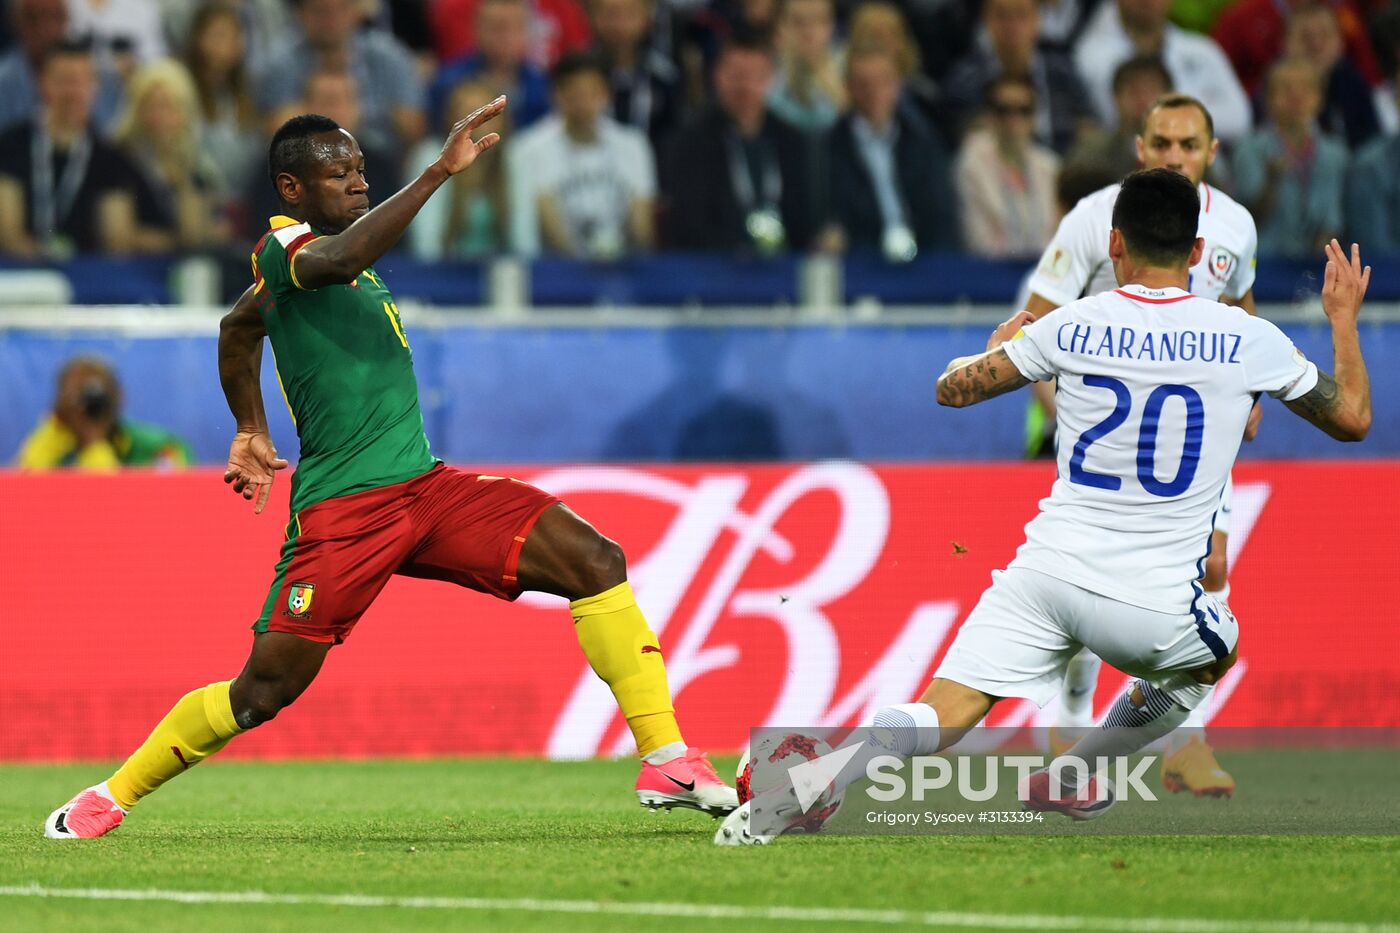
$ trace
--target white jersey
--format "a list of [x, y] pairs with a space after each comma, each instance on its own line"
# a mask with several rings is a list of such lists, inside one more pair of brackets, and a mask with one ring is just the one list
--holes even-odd
[[[1120, 186], [1115, 183], [1083, 198], [1063, 219], [1029, 282], [1030, 290], [1060, 307], [1085, 295], [1095, 295], [1115, 288], [1117, 283], [1108, 253], [1113, 210]], [[1201, 261], [1191, 269], [1190, 292], [1212, 300], [1244, 298], [1254, 284], [1258, 237], [1255, 223], [1248, 210], [1230, 197], [1202, 182], [1198, 187], [1201, 205], [1198, 233], [1206, 242]]]
[[1002, 346], [1021, 374], [1034, 381], [1057, 378], [1058, 476], [1012, 565], [1034, 569], [1119, 601], [1161, 612], [1185, 612], [1192, 603], [1216, 512], [1257, 392], [1292, 401], [1313, 389], [1318, 371], [1275, 325], [1238, 309], [1173, 288], [1158, 290], [1132, 285], [1073, 302], [1024, 327], [1024, 335]]

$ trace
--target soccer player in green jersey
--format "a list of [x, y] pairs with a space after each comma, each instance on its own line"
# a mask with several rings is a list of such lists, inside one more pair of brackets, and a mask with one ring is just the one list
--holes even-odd
[[392, 296], [371, 265], [395, 244], [432, 193], [500, 139], [494, 132], [473, 140], [473, 132], [505, 109], [503, 96], [454, 125], [439, 158], [415, 180], [371, 211], [360, 148], [351, 134], [321, 115], [296, 116], [278, 129], [269, 150], [269, 171], [284, 208], [253, 252], [254, 283], [222, 322], [219, 342], [220, 378], [237, 426], [224, 479], [261, 512], [277, 470], [285, 468], [268, 433], [259, 382], [263, 337], [272, 341], [279, 379], [298, 430], [302, 455], [292, 480], [291, 519], [267, 599], [255, 624], [252, 652], [237, 678], [196, 689], [178, 701], [149, 737], [109, 779], [83, 791], [48, 817], [44, 831], [51, 838], [92, 838], [116, 828], [138, 801], [244, 732], [271, 720], [311, 684], [332, 646], [344, 640], [392, 574], [450, 581], [507, 600], [531, 589], [568, 598], [580, 645], [597, 675], [610, 685], [644, 761], [635, 792], [645, 807], [691, 807], [720, 815], [737, 807], [737, 799], [699, 750], [687, 747], [677, 726], [658, 642], [638, 608], [627, 579], [623, 551], [551, 495], [514, 479], [463, 472], [434, 459], [424, 432], [410, 345]]

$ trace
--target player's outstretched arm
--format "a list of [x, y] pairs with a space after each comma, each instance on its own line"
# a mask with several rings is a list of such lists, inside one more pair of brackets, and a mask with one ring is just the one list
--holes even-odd
[[1031, 323], [1035, 318], [1027, 311], [1022, 311], [996, 328], [988, 342], [988, 350], [980, 355], [957, 358], [951, 362], [937, 383], [937, 399], [940, 405], [955, 407], [965, 407], [1006, 393], [1031, 383], [1011, 361], [1001, 345], [1015, 336], [1025, 324]]
[[408, 225], [434, 192], [452, 176], [466, 170], [478, 156], [500, 141], [499, 133], [491, 133], [473, 140], [472, 132], [505, 110], [507, 101], [503, 95], [455, 124], [448, 136], [440, 156], [413, 181], [338, 234], [319, 237], [297, 252], [294, 258], [297, 281], [306, 289], [352, 282], [397, 243]]
[[1331, 324], [1334, 353], [1334, 376], [1319, 370], [1317, 386], [1303, 396], [1284, 404], [1334, 438], [1343, 441], [1361, 441], [1368, 433], [1372, 419], [1369, 378], [1360, 347], [1357, 320], [1370, 279], [1371, 267], [1361, 265], [1359, 246], [1353, 243], [1350, 258], [1334, 238], [1326, 247], [1327, 260], [1322, 297], [1323, 308]]
[[231, 445], [224, 480], [246, 499], [255, 500], [254, 511], [260, 513], [268, 500], [276, 471], [286, 468], [287, 461], [278, 457], [268, 431], [260, 380], [263, 340], [266, 334], [264, 322], [254, 297], [254, 286], [250, 286], [221, 321], [218, 348], [220, 380], [231, 412], [236, 420], [236, 433]]
[[267, 423], [261, 391], [260, 375], [263, 341], [267, 331], [255, 299], [255, 286], [249, 286], [228, 313], [221, 319], [218, 346], [219, 377], [226, 399], [239, 431], [267, 432]]

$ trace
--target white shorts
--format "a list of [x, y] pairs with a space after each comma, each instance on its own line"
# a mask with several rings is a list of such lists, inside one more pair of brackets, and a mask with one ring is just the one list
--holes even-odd
[[1214, 526], [1214, 531], [1228, 535], [1230, 531], [1230, 520], [1233, 501], [1233, 476], [1230, 474], [1224, 487], [1215, 517]]
[[1042, 708], [1059, 693], [1066, 664], [1084, 646], [1119, 670], [1154, 684], [1190, 710], [1205, 700], [1210, 688], [1197, 683], [1189, 674], [1228, 655], [1238, 642], [1238, 624], [1228, 608], [1195, 585], [1196, 598], [1187, 614], [1157, 612], [1110, 599], [1043, 573], [1019, 567], [993, 573], [993, 582], [964, 623], [935, 675], [995, 696], [1028, 698]]

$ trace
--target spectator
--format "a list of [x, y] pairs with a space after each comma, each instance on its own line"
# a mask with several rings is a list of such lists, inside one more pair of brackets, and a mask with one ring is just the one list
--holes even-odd
[[1316, 3], [1296, 10], [1288, 22], [1285, 43], [1287, 56], [1301, 58], [1310, 62], [1323, 80], [1325, 92], [1319, 123], [1324, 132], [1345, 139], [1351, 148], [1358, 148], [1380, 132], [1369, 83], [1346, 57], [1336, 12], [1326, 4]]
[[835, 41], [835, 15], [834, 0], [787, 0], [782, 4], [777, 33], [779, 69], [769, 96], [769, 105], [773, 112], [793, 125], [808, 131], [824, 131], [834, 124], [845, 107], [845, 89], [842, 84], [840, 63]]
[[[38, 107], [38, 76], [47, 50], [64, 41], [68, 28], [68, 15], [64, 0], [16, 0], [9, 6], [18, 44], [0, 56], [0, 133], [30, 119]], [[94, 116], [99, 127], [104, 129], [109, 126], [122, 104], [122, 82], [112, 70], [99, 68], [99, 90], [94, 106]]]
[[655, 0], [593, 0], [591, 9], [598, 51], [607, 69], [611, 88], [613, 117], [620, 123], [641, 130], [655, 143], [663, 139], [674, 126], [681, 99], [681, 77], [676, 63], [651, 41], [651, 26]]
[[583, 54], [563, 57], [551, 73], [554, 113], [535, 127], [517, 136], [508, 153], [513, 239], [516, 250], [525, 253], [545, 252], [604, 260], [615, 259], [626, 252], [650, 249], [654, 242], [655, 165], [648, 141], [642, 131], [620, 125], [608, 115], [609, 95], [605, 68], [599, 59]]
[[102, 140], [93, 128], [92, 113], [98, 85], [97, 68], [91, 50], [84, 43], [64, 42], [48, 48], [39, 75], [39, 107], [31, 119], [0, 135], [0, 251], [29, 258], [62, 258], [77, 252], [124, 252], [133, 249], [137, 231], [132, 168], [119, 150]]
[[244, 63], [246, 46], [243, 22], [236, 7], [230, 3], [212, 2], [201, 7], [189, 29], [184, 61], [194, 81], [198, 98], [200, 120], [199, 163], [219, 166], [220, 172], [212, 180], [215, 194], [223, 204], [222, 212], [226, 218], [235, 221], [247, 219], [238, 216], [235, 194], [246, 190], [253, 174], [261, 174], [262, 140]]
[[678, 60], [684, 72], [689, 102], [693, 110], [702, 109], [709, 100], [708, 88], [709, 78], [726, 43], [735, 36], [745, 37], [760, 36], [771, 38], [777, 33], [781, 0], [668, 0], [673, 6], [694, 5], [694, 10], [686, 17], [680, 38], [682, 45]]
[[197, 92], [188, 71], [176, 60], [166, 59], [139, 68], [129, 84], [127, 108], [119, 120], [113, 139], [136, 169], [137, 249], [142, 252], [165, 252], [216, 245], [230, 240], [230, 226], [218, 216], [216, 186], [219, 164], [201, 159]]
[[[548, 70], [565, 53], [585, 50], [591, 43], [591, 33], [587, 17], [579, 0], [529, 0], [528, 21], [530, 25], [525, 60], [541, 71]], [[478, 8], [486, 0], [437, 0], [430, 8], [435, 50], [439, 61], [450, 62], [472, 52], [481, 50], [487, 42], [476, 33]]]
[[232, 10], [239, 20], [245, 49], [244, 67], [247, 74], [259, 74], [270, 53], [295, 28], [287, 0], [159, 0], [167, 45], [174, 49], [188, 49], [197, 18], [209, 6], [225, 6]]
[[349, 70], [360, 90], [360, 106], [363, 122], [362, 137], [381, 147], [394, 148], [416, 141], [426, 130], [423, 90], [412, 55], [388, 33], [374, 29], [358, 30], [359, 16], [354, 0], [297, 0], [299, 32], [283, 41], [270, 56], [256, 80], [256, 103], [266, 117], [269, 134], [297, 111], [309, 75], [316, 70]]
[[1210, 38], [1186, 32], [1167, 21], [1168, 0], [1105, 0], [1081, 37], [1075, 51], [1075, 62], [1103, 123], [1111, 123], [1114, 117], [1111, 86], [1113, 72], [1121, 62], [1137, 55], [1159, 56], [1172, 76], [1177, 91], [1200, 99], [1212, 113], [1219, 138], [1232, 141], [1241, 138], [1251, 126], [1250, 104], [1224, 53]]
[[139, 66], [151, 63], [165, 56], [165, 44], [158, 6], [150, 0], [67, 0], [70, 21], [69, 31], [72, 36], [90, 40], [100, 66], [109, 66], [127, 78]]
[[[1251, 95], [1258, 93], [1271, 66], [1284, 53], [1286, 21], [1293, 11], [1312, 4], [1317, 0], [1239, 0], [1221, 14], [1211, 33], [1227, 55], [1246, 91]], [[1338, 15], [1347, 55], [1370, 84], [1378, 83], [1382, 75], [1363, 20], [1352, 0], [1328, 0]]]
[[721, 50], [714, 74], [716, 102], [671, 138], [663, 165], [663, 191], [667, 200], [668, 244], [679, 249], [777, 251], [785, 248], [805, 250], [813, 238], [815, 222], [815, 167], [810, 146], [801, 132], [768, 110], [766, 102], [775, 71], [774, 51], [758, 37], [741, 34], [732, 37]]
[[[416, 257], [426, 260], [477, 258], [504, 251], [507, 247], [509, 219], [505, 162], [501, 146], [496, 146], [478, 156], [470, 171], [453, 176], [445, 185], [446, 191], [428, 200], [407, 230], [410, 249]], [[489, 85], [477, 79], [466, 79], [448, 94], [446, 121], [453, 124], [493, 100], [498, 95]], [[409, 156], [406, 176], [413, 178], [439, 157], [442, 147], [437, 139], [424, 139]], [[513, 143], [509, 108], [491, 123], [494, 130]]]
[[1281, 60], [1270, 72], [1267, 85], [1268, 125], [1251, 134], [1238, 147], [1235, 163], [1237, 197], [1252, 211], [1259, 229], [1259, 255], [1311, 259], [1321, 250], [1324, 243], [1343, 231], [1342, 212], [1347, 159], [1345, 143], [1317, 131], [1316, 120], [1322, 105], [1321, 82], [1309, 61], [1294, 58]]
[[1117, 180], [1139, 168], [1136, 140], [1148, 113], [1157, 99], [1173, 90], [1171, 77], [1158, 57], [1138, 56], [1123, 63], [1114, 71], [1113, 92], [1117, 119], [1112, 128], [1098, 131], [1090, 135], [1072, 151], [1068, 161], [1075, 166], [1096, 165]]
[[1034, 126], [1037, 141], [1063, 154], [1094, 121], [1094, 110], [1068, 53], [1040, 44], [1039, 0], [987, 0], [982, 8], [985, 37], [950, 73], [944, 94], [956, 126], [964, 129], [972, 116], [980, 109], [992, 80], [1003, 75], [1023, 78], [1031, 82], [1036, 91], [1037, 109]]
[[897, 107], [903, 90], [897, 62], [884, 49], [852, 49], [847, 60], [847, 86], [852, 110], [835, 125], [826, 142], [829, 164], [827, 191], [831, 204], [831, 222], [823, 236], [823, 247], [833, 251], [848, 249], [881, 251], [891, 262], [912, 259], [916, 250], [950, 250], [958, 248], [958, 227], [950, 179], [950, 157], [938, 137], [917, 113]]
[[186, 467], [192, 460], [187, 442], [163, 428], [122, 417], [123, 397], [121, 385], [112, 367], [103, 359], [91, 356], [77, 356], [66, 362], [60, 371], [53, 409], [24, 441], [15, 461], [18, 468], [30, 470], [48, 470], [73, 467], [84, 470], [114, 470], [124, 466]]
[[499, 94], [506, 94], [515, 124], [520, 127], [528, 126], [549, 111], [549, 82], [541, 70], [527, 61], [529, 30], [529, 0], [483, 0], [477, 7], [477, 35], [481, 41], [478, 49], [442, 66], [429, 89], [429, 112], [434, 123], [446, 129], [443, 112], [449, 91], [467, 77], [479, 79], [493, 89], [492, 99]]
[[1004, 258], [1038, 255], [1048, 244], [1056, 229], [1056, 181], [1060, 162], [1053, 152], [1034, 141], [1035, 88], [1026, 78], [1003, 76], [989, 86], [985, 103], [991, 116], [989, 126], [969, 132], [958, 155], [955, 173], [965, 244], [972, 253], [985, 257]]
[[1087, 25], [1095, 8], [1102, 0], [1040, 0], [1040, 38], [1043, 43], [1066, 52], [1070, 51]]
[[[1400, 171], [1400, 134], [1376, 138], [1356, 154], [1349, 174], [1346, 219], [1350, 239], [1361, 244], [1374, 254], [1395, 256], [1400, 255]], [[1400, 107], [1400, 93], [1396, 93], [1396, 104]]]
[[364, 129], [361, 92], [352, 73], [342, 70], [321, 70], [312, 73], [307, 79], [301, 107], [302, 112], [317, 113], [330, 117], [343, 129], [355, 136], [364, 157], [364, 173], [367, 179], [377, 190], [377, 196], [382, 199], [399, 190], [402, 173], [399, 159], [394, 150], [381, 146], [371, 138], [368, 142], [360, 139]]
[[898, 63], [906, 91], [901, 106], [914, 106], [930, 117], [936, 112], [938, 100], [938, 88], [923, 71], [918, 47], [899, 6], [888, 0], [867, 0], [856, 7], [850, 18], [848, 32], [848, 48], [881, 48], [893, 56]]

